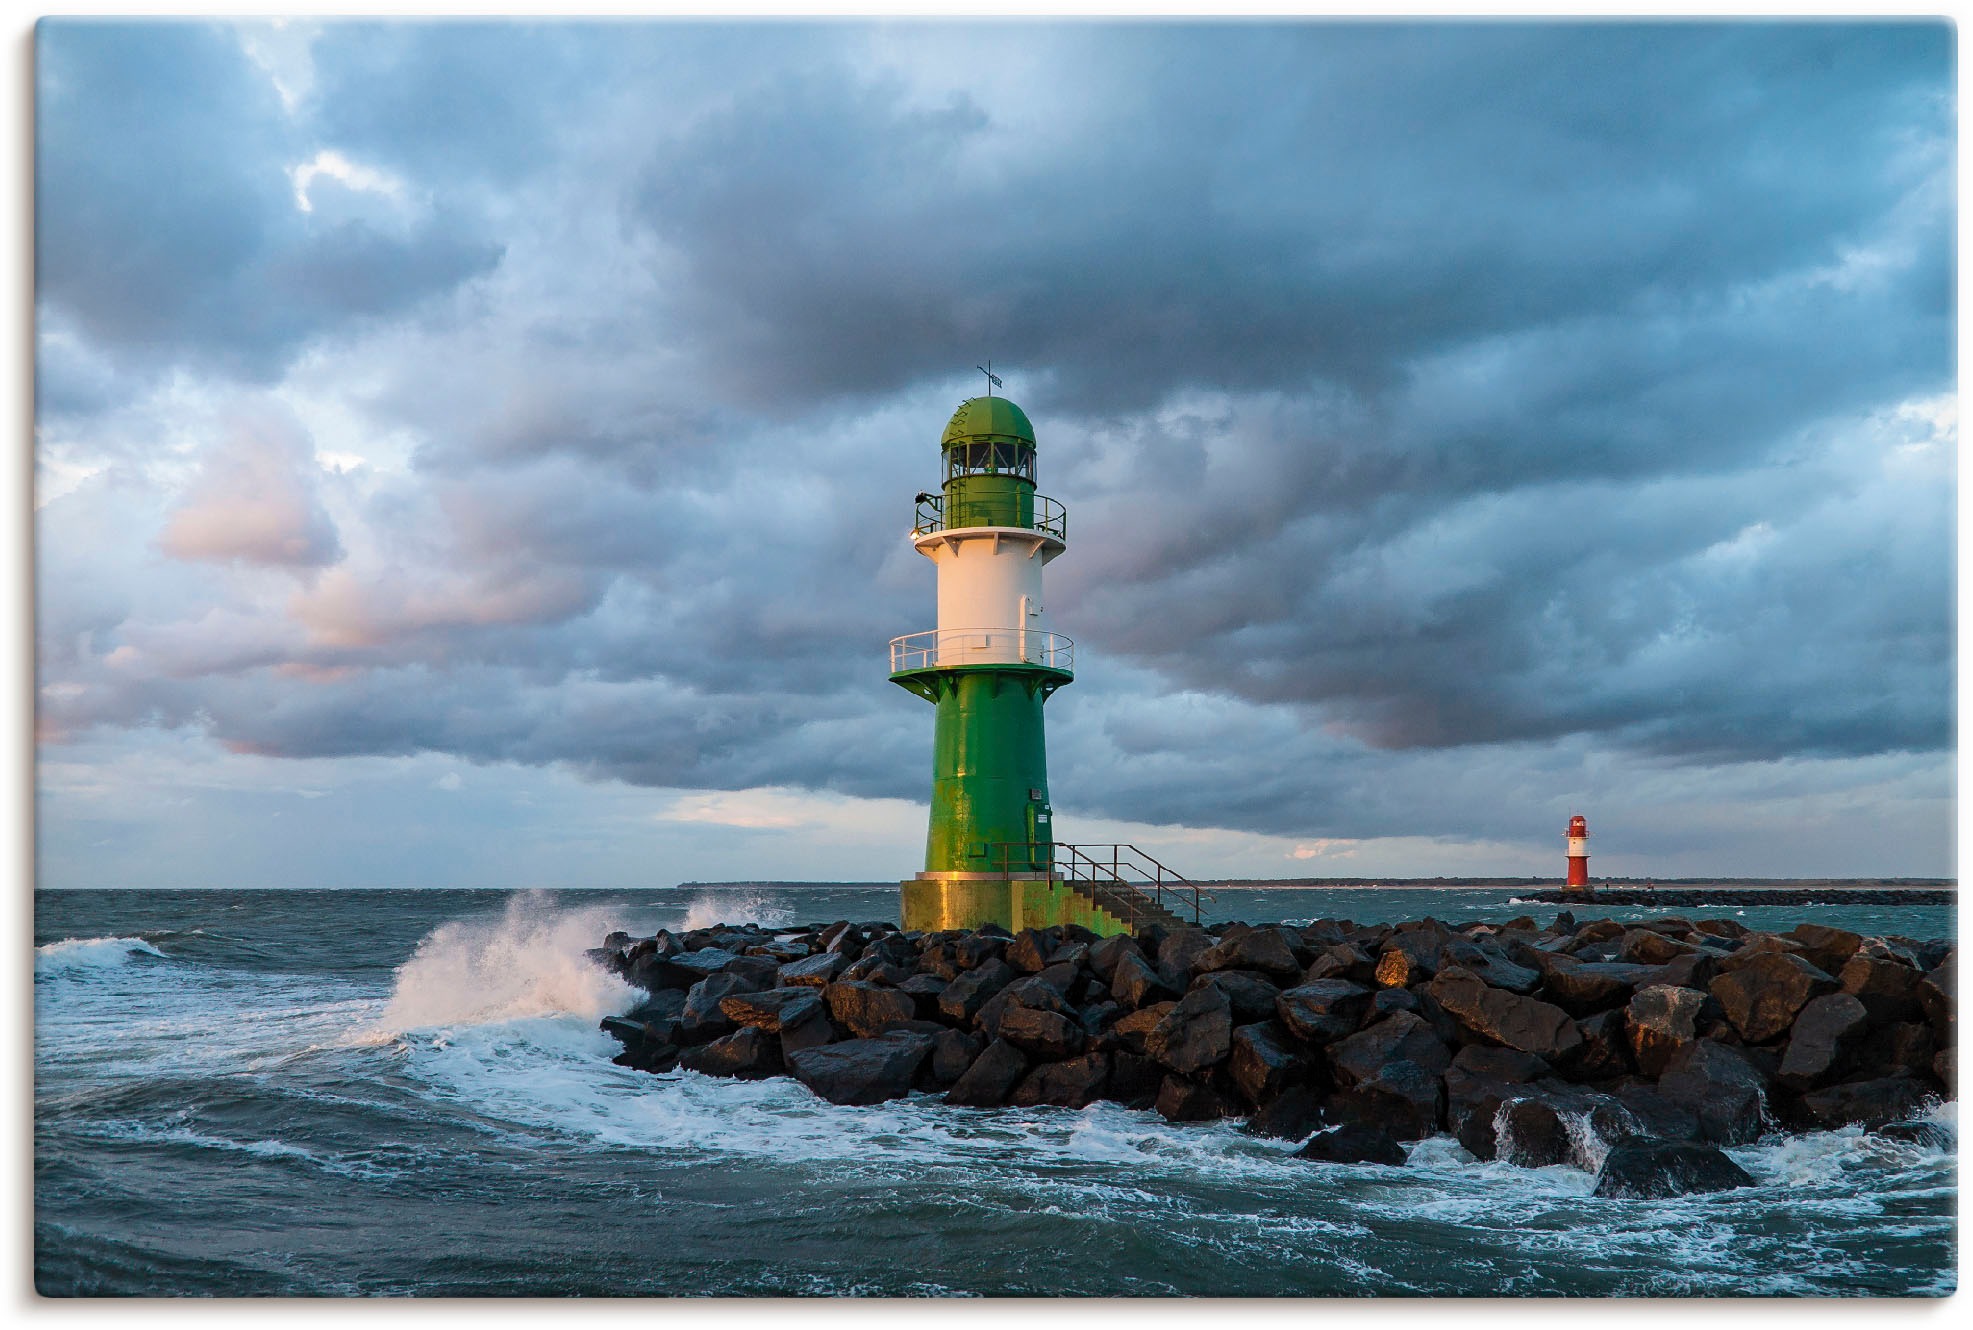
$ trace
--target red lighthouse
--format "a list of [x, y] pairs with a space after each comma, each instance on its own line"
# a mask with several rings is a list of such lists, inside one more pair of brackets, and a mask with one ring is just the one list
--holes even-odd
[[1589, 855], [1587, 847], [1588, 831], [1585, 817], [1579, 814], [1570, 819], [1567, 832], [1567, 859], [1568, 865], [1566, 887], [1569, 892], [1589, 893], [1588, 861]]

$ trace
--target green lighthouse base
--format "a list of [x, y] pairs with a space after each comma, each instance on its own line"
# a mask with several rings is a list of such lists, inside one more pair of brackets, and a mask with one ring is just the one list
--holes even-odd
[[995, 873], [926, 873], [902, 882], [901, 927], [906, 931], [934, 931], [977, 928], [990, 922], [1012, 932], [1075, 923], [1101, 936], [1131, 933], [1130, 926], [1064, 880]]

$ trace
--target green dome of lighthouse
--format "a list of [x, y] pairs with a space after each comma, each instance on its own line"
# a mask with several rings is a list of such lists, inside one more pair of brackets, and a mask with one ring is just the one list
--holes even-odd
[[960, 441], [983, 440], [1007, 441], [1020, 440], [1032, 446], [1035, 441], [1033, 427], [1022, 409], [1007, 399], [995, 396], [970, 398], [961, 403], [951, 418], [942, 437], [942, 446], [949, 446]]

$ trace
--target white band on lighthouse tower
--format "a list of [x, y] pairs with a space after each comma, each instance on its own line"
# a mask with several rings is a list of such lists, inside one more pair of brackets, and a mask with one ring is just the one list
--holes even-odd
[[1569, 837], [1567, 841], [1567, 857], [1588, 859], [1587, 837]]
[[914, 547], [937, 565], [938, 624], [935, 663], [941, 666], [972, 664], [1052, 663], [1056, 639], [1043, 625], [1042, 566], [1065, 548], [1060, 538], [1034, 529], [1014, 527], [969, 527], [928, 532], [914, 538]]

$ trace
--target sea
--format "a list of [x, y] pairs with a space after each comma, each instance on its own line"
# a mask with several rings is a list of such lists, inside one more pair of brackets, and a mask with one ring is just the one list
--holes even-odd
[[[923, 1094], [869, 1109], [828, 1105], [791, 1080], [737, 1081], [621, 1069], [598, 1019], [633, 1006], [635, 992], [584, 957], [607, 934], [753, 920], [773, 925], [896, 919], [896, 888], [681, 889], [613, 892], [365, 891], [39, 891], [34, 902], [34, 1282], [43, 1296], [1518, 1296], [1942, 1296], [1955, 1290], [1955, 1161], [1951, 1151], [1844, 1130], [1769, 1139], [1728, 1151], [1757, 1181], [1752, 1189], [1660, 1201], [1597, 1200], [1588, 1172], [1476, 1161], [1448, 1137], [1415, 1143], [1404, 1168], [1314, 1166], [1232, 1124], [1180, 1125], [1120, 1107], [959, 1110]], [[1517, 903], [1505, 889], [1221, 889], [1209, 917], [1268, 921], [1551, 918], [1557, 907]], [[1872, 934], [1953, 937], [1950, 906], [1878, 906], [1683, 910], [1769, 928], [1811, 919]], [[1593, 913], [1636, 919], [1664, 912], [1614, 906]], [[1956, 1103], [1929, 1112], [1956, 1127]]]

